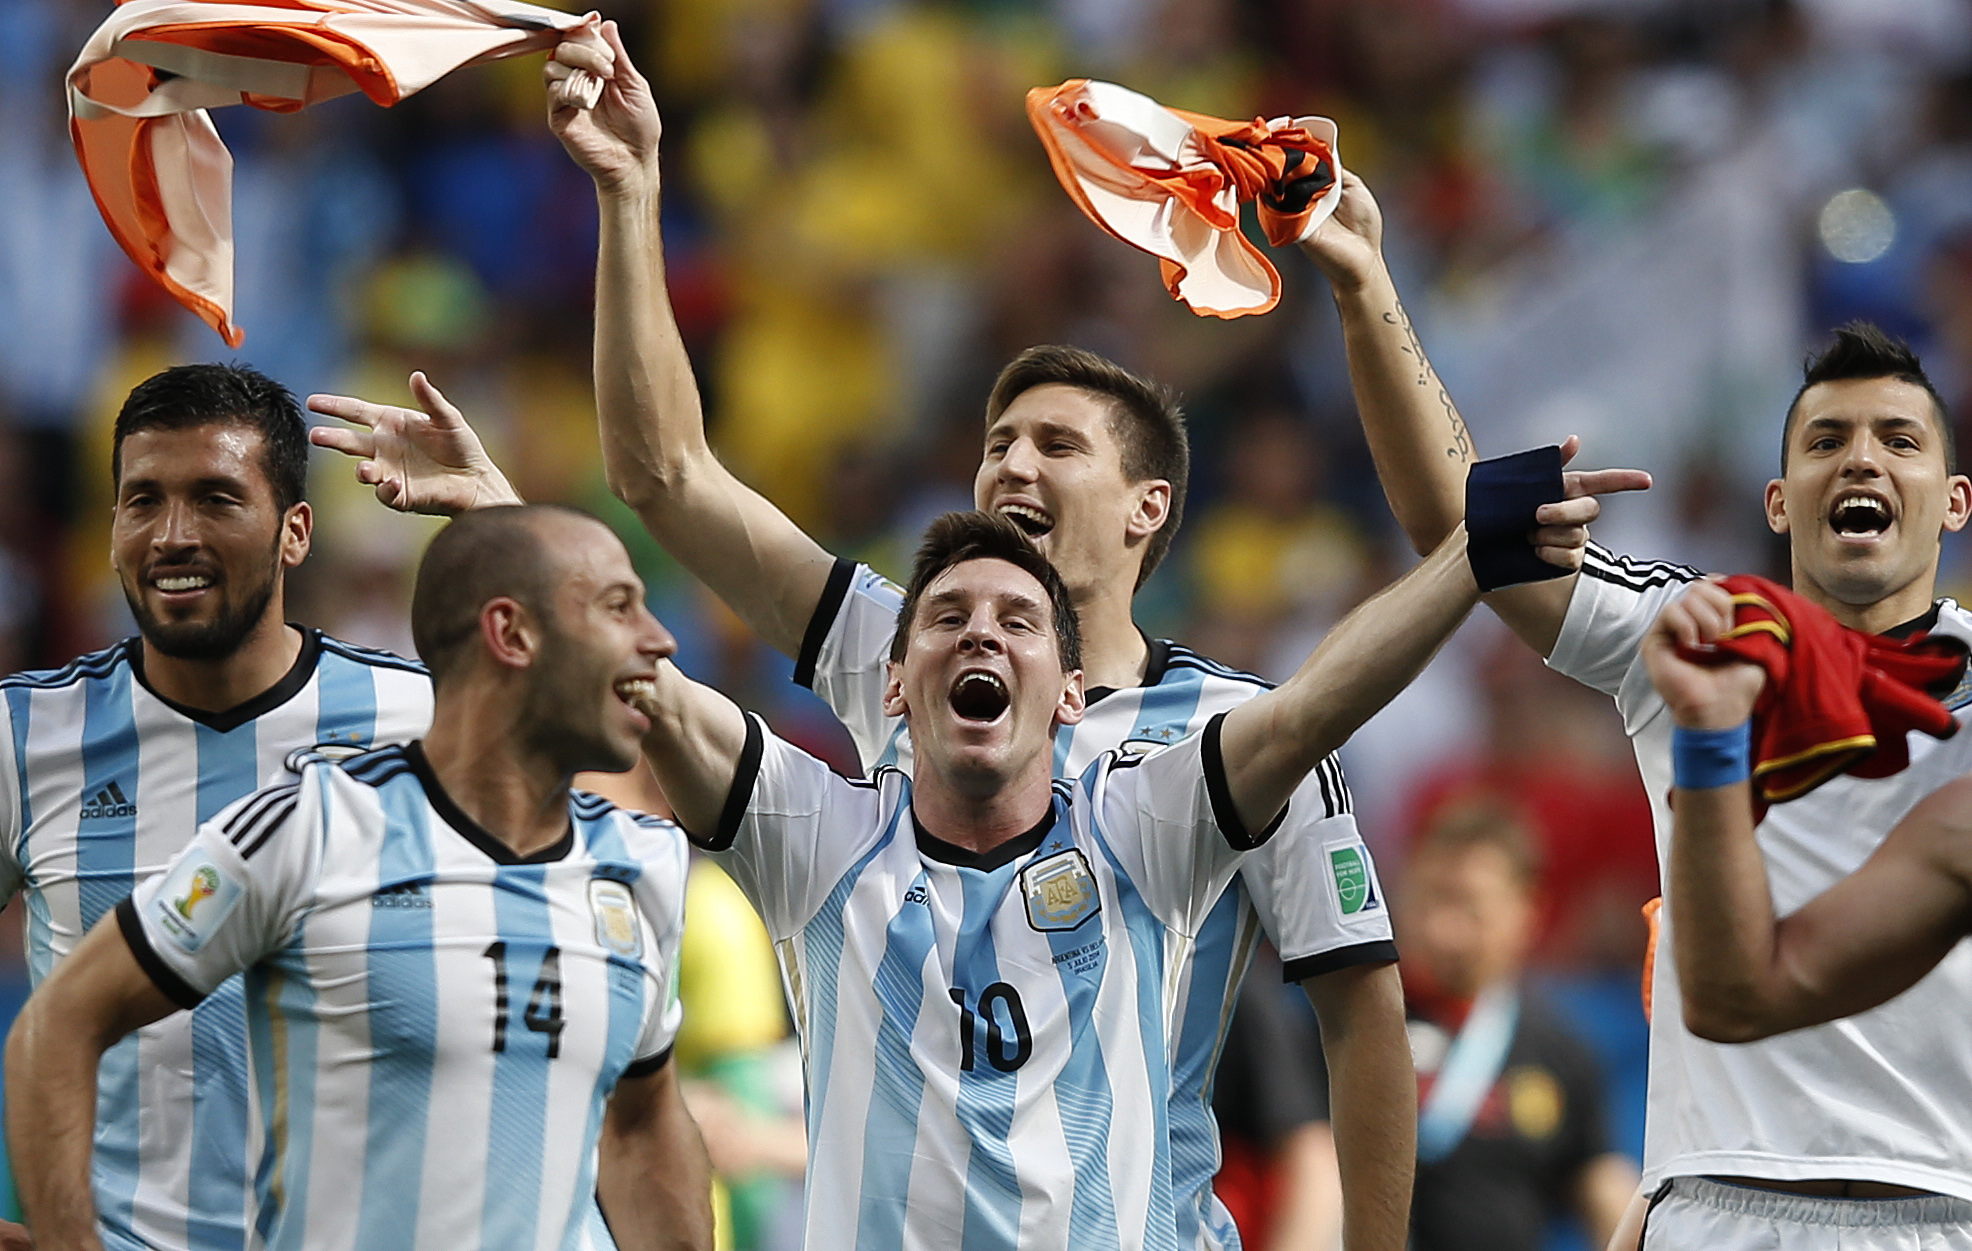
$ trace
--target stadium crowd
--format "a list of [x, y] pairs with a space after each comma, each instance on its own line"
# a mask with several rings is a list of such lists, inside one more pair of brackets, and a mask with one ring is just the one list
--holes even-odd
[[[1200, 319], [1163, 296], [1149, 260], [1095, 231], [1060, 192], [1018, 106], [1025, 89], [1079, 75], [1123, 82], [1169, 105], [1231, 118], [1319, 113], [1337, 120], [1342, 159], [1374, 186], [1386, 220], [1385, 254], [1432, 360], [1486, 454], [1579, 434], [1595, 464], [1648, 466], [1657, 485], [1605, 513], [1596, 537], [1621, 551], [1784, 577], [1787, 557], [1753, 503], [1773, 472], [1776, 422], [1822, 329], [1861, 316], [1911, 340], [1962, 422], [1972, 410], [1972, 6], [1949, 0], [675, 0], [607, 8], [652, 80], [665, 127], [664, 233], [670, 293], [720, 456], [824, 545], [900, 580], [927, 520], [970, 502], [983, 396], [1001, 363], [1031, 343], [1078, 343], [1182, 391], [1196, 460], [1186, 527], [1136, 607], [1144, 629], [1275, 680], [1287, 678], [1327, 628], [1413, 560], [1375, 482], [1326, 285], [1303, 256], [1282, 251], [1283, 304], [1259, 319]], [[789, 739], [846, 768], [855, 750], [823, 704], [787, 680], [790, 666], [666, 556], [603, 482], [590, 378], [596, 215], [590, 183], [544, 127], [535, 60], [461, 71], [389, 112], [350, 98], [285, 117], [229, 108], [215, 118], [236, 158], [237, 354], [132, 268], [103, 231], [64, 133], [58, 76], [102, 13], [64, 0], [0, 0], [15, 64], [0, 89], [12, 125], [0, 135], [0, 672], [60, 664], [132, 632], [107, 564], [110, 420], [131, 385], [174, 362], [239, 356], [293, 389], [408, 402], [403, 378], [424, 369], [469, 416], [522, 497], [592, 508], [620, 533], [687, 670], [760, 712]], [[1486, 813], [1523, 832], [1533, 889], [1527, 972], [1592, 1056], [1568, 1073], [1602, 1073], [1606, 1141], [1583, 1144], [1566, 1167], [1641, 1151], [1645, 1033], [1636, 989], [1657, 875], [1649, 808], [1617, 716], [1482, 614], [1343, 751], [1360, 826], [1395, 888], [1413, 839]], [[681, 1040], [716, 1163], [746, 1177], [728, 1199], [744, 1246], [790, 1246], [800, 1155], [783, 1141], [800, 1094], [757, 968], [749, 982], [704, 975], [700, 994], [754, 998], [687, 1016]], [[417, 557], [435, 526], [379, 510], [336, 457], [315, 457], [316, 554], [289, 578], [289, 615], [357, 643], [412, 654], [407, 608]], [[18, 924], [0, 920], [0, 1010], [26, 997]], [[1947, 544], [1940, 591], [1962, 594], [1972, 568]], [[1297, 992], [1273, 1006], [1305, 1032], [1310, 1014]]]

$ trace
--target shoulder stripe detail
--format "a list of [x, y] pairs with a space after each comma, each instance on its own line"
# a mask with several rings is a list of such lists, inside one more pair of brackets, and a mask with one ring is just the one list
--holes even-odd
[[235, 814], [224, 826], [223, 831], [227, 838], [237, 846], [241, 843], [247, 832], [269, 808], [298, 794], [299, 782], [284, 785], [263, 790], [250, 798], [242, 810]]
[[[364, 753], [338, 763], [337, 767], [357, 781], [375, 786], [385, 779], [374, 776], [394, 765], [403, 768], [410, 767], [400, 745], [391, 745]], [[388, 776], [395, 775], [393, 770]]]
[[1167, 667], [1179, 667], [1192, 669], [1207, 674], [1271, 689], [1276, 685], [1262, 676], [1228, 666], [1194, 651], [1182, 644], [1168, 643]]
[[403, 657], [388, 651], [353, 644], [322, 634], [320, 638], [323, 649], [355, 662], [379, 667], [392, 668], [429, 677], [427, 667], [418, 660]]
[[298, 804], [300, 784], [290, 784], [264, 791], [224, 828], [226, 835], [241, 851], [242, 858], [249, 858], [257, 852], [274, 830], [290, 816]]
[[1642, 561], [1614, 555], [1592, 543], [1586, 551], [1581, 573], [1596, 579], [1638, 591], [1667, 585], [1673, 582], [1692, 582], [1703, 577], [1703, 573], [1693, 567], [1660, 561]]
[[259, 824], [257, 834], [252, 841], [241, 848], [242, 859], [250, 859], [265, 844], [275, 831], [282, 827], [293, 814], [298, 806], [299, 801], [296, 797], [270, 811], [265, 820]]
[[79, 657], [60, 669], [21, 672], [0, 678], [0, 688], [50, 689], [70, 685], [80, 681], [105, 679], [120, 665], [126, 663], [127, 640], [105, 649]]

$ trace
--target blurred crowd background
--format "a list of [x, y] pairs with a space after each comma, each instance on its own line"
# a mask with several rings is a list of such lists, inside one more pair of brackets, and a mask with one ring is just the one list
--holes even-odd
[[[675, 310], [698, 369], [715, 442], [737, 470], [833, 547], [896, 574], [929, 516], [968, 503], [989, 380], [1019, 347], [1057, 340], [1087, 346], [1183, 390], [1197, 459], [1185, 532], [1141, 601], [1145, 627], [1273, 678], [1290, 673], [1329, 624], [1412, 559], [1385, 507], [1353, 410], [1335, 316], [1322, 279], [1298, 254], [1277, 254], [1288, 290], [1275, 313], [1229, 322], [1195, 317], [1163, 295], [1154, 265], [1081, 218], [1055, 184], [1020, 107], [1025, 90], [1076, 76], [1113, 79], [1178, 107], [1234, 118], [1320, 112], [1339, 122], [1341, 158], [1372, 185], [1387, 219], [1386, 253], [1420, 335], [1485, 454], [1581, 435], [1584, 464], [1647, 467], [1656, 489], [1614, 504], [1598, 535], [1617, 549], [1727, 571], [1785, 572], [1759, 508], [1802, 355], [1835, 322], [1865, 316], [1913, 340], [1962, 421], [1972, 410], [1972, 4], [1951, 0], [613, 0], [665, 114], [665, 234]], [[168, 363], [240, 358], [291, 386], [407, 403], [406, 374], [421, 367], [462, 407], [526, 496], [585, 504], [621, 524], [688, 667], [768, 714], [785, 733], [848, 766], [847, 743], [820, 706], [611, 504], [600, 475], [588, 381], [595, 212], [590, 185], [546, 131], [537, 57], [459, 72], [392, 111], [350, 98], [287, 117], [229, 108], [215, 117], [236, 159], [237, 354], [137, 273], [103, 229], [66, 139], [61, 73], [106, 9], [80, 0], [0, 0], [10, 68], [0, 87], [0, 529], [0, 671], [58, 664], [132, 630], [107, 562], [109, 421], [127, 388]], [[1655, 876], [1646, 803], [1609, 701], [1553, 675], [1482, 612], [1411, 689], [1345, 751], [1359, 817], [1393, 891], [1417, 831], [1478, 804], [1512, 813], [1532, 842], [1537, 885], [1530, 967], [1601, 1060], [1615, 1147], [1640, 1150], [1643, 1037], [1636, 981]], [[408, 651], [408, 576], [432, 524], [383, 511], [332, 454], [317, 453], [315, 553], [290, 584], [294, 615], [354, 641]], [[0, 997], [20, 998], [17, 923], [0, 923]], [[1967, 579], [1963, 556], [1947, 548], [1946, 589]]]

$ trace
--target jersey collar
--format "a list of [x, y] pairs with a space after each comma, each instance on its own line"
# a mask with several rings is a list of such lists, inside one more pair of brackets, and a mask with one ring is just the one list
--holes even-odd
[[923, 855], [944, 864], [990, 872], [1029, 855], [1040, 846], [1057, 821], [1060, 796], [1052, 793], [1049, 807], [1037, 824], [1025, 832], [987, 850], [977, 851], [950, 843], [930, 833], [919, 821], [914, 807], [911, 814], [917, 845]]
[[504, 865], [539, 864], [557, 862], [567, 857], [574, 845], [575, 835], [572, 817], [567, 831], [560, 840], [525, 857], [520, 856], [458, 807], [439, 781], [422, 748], [421, 740], [414, 740], [402, 748], [405, 759], [422, 785], [433, 808], [443, 821], [496, 863]]
[[289, 671], [276, 683], [259, 694], [231, 708], [217, 712], [192, 708], [162, 695], [149, 682], [144, 671], [142, 637], [134, 636], [124, 641], [123, 647], [134, 678], [148, 693], [174, 712], [217, 732], [229, 732], [285, 704], [303, 689], [314, 674], [321, 652], [321, 631], [310, 627], [287, 623], [300, 632], [302, 641], [299, 653]]
[[[1139, 686], [1145, 688], [1154, 687], [1161, 683], [1169, 663], [1171, 646], [1168, 640], [1146, 637], [1147, 657], [1144, 676]], [[1091, 705], [1123, 688], [1097, 687], [1085, 691], [1085, 704]]]

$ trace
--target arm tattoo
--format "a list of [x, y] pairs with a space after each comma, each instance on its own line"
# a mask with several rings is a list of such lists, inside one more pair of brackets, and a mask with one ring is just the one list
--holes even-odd
[[1445, 413], [1450, 433], [1450, 443], [1445, 454], [1462, 462], [1471, 460], [1472, 446], [1468, 428], [1456, 408], [1447, 390], [1437, 378], [1425, 355], [1421, 341], [1405, 310], [1399, 302], [1395, 308], [1382, 314], [1382, 320], [1387, 324], [1401, 329], [1408, 342], [1400, 349], [1412, 356], [1417, 366], [1416, 386], [1423, 387], [1438, 384], [1437, 398]]

